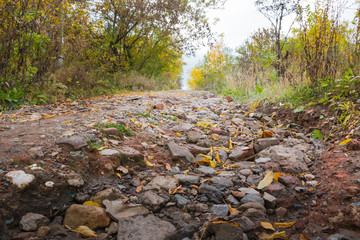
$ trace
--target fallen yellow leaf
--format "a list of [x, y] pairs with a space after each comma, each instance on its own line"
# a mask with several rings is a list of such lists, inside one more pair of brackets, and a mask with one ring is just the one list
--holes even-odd
[[289, 228], [293, 226], [296, 222], [295, 220], [294, 222], [284, 223], [274, 223], [274, 227], [278, 227]]
[[231, 137], [229, 139], [229, 148], [230, 150], [234, 148], [233, 147]]
[[155, 166], [145, 158], [144, 160], [147, 166], [151, 167]]
[[210, 165], [212, 168], [216, 168], [216, 161], [212, 160], [210, 160]]
[[177, 132], [176, 135], [180, 137], [182, 136], [182, 134]]
[[273, 171], [271, 171], [267, 173], [264, 177], [259, 183], [257, 187], [258, 189], [262, 189], [266, 187], [272, 183], [274, 179], [274, 175]]
[[120, 178], [121, 180], [122, 178], [122, 177], [120, 173], [116, 173], [116, 176]]
[[261, 226], [266, 229], [275, 231], [275, 230], [272, 224], [268, 222], [260, 222]]
[[68, 120], [67, 119], [66, 124], [70, 124], [71, 122], [72, 121]]
[[262, 240], [271, 240], [281, 237], [286, 237], [286, 235], [285, 231], [281, 232], [277, 232], [273, 234], [269, 235], [271, 234], [262, 233], [259, 235], [259, 239]]
[[86, 201], [82, 204], [84, 205], [95, 206], [100, 207], [102, 206], [98, 203], [93, 201]]
[[352, 141], [352, 139], [348, 139], [344, 141], [338, 144], [340, 145], [338, 146], [342, 146]]
[[221, 163], [220, 157], [219, 156], [218, 151], [215, 152], [216, 156], [216, 160], [219, 162], [217, 163]]
[[184, 174], [187, 174], [191, 171], [188, 169], [184, 171]]
[[92, 230], [88, 227], [86, 226], [80, 226], [73, 230], [73, 231], [77, 233], [80, 233], [82, 236], [90, 238], [91, 237], [97, 237], [97, 234]]

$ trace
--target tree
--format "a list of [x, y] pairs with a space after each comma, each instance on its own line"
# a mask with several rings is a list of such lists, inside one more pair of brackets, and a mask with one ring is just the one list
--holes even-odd
[[283, 19], [287, 16], [297, 11], [299, 4], [299, 0], [258, 0], [254, 3], [257, 7], [259, 12], [261, 13], [269, 20], [274, 31], [275, 39], [275, 49], [278, 62], [275, 63], [275, 67], [278, 72], [278, 76], [283, 75], [284, 70], [281, 70], [282, 52], [284, 45], [286, 42], [287, 37], [285, 37], [285, 41], [281, 42], [281, 34], [283, 26]]

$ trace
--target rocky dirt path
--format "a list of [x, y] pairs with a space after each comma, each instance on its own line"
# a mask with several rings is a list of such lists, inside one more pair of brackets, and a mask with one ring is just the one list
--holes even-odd
[[49, 106], [26, 107], [0, 115], [0, 239], [75, 239], [85, 237], [96, 239], [140, 240], [167, 239], [179, 240], [192, 239], [216, 240], [275, 239], [327, 239], [331, 240], [360, 239], [359, 158], [359, 141], [355, 140], [342, 146], [334, 142], [330, 149], [318, 140], [310, 138], [299, 129], [289, 129], [275, 120], [274, 115], [255, 112], [227, 98], [220, 97], [208, 92], [171, 91], [164, 92], [129, 94], [73, 102], [69, 101]]

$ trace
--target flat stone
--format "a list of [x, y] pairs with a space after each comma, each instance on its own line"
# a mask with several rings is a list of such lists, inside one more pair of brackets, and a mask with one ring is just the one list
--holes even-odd
[[241, 229], [245, 232], [248, 232], [252, 230], [256, 229], [256, 227], [254, 223], [248, 217], [243, 216], [239, 218], [237, 218], [232, 220], [231, 222], [239, 224]]
[[174, 143], [168, 143], [168, 145], [170, 153], [172, 160], [177, 161], [184, 161], [190, 163], [194, 163], [194, 160], [195, 158], [190, 151], [186, 148], [178, 145]]
[[79, 226], [83, 225], [88, 227], [92, 229], [95, 229], [109, 226], [110, 222], [110, 219], [103, 208], [95, 206], [72, 204], [67, 210], [65, 214], [64, 223], [64, 225], [66, 225], [73, 229], [77, 228]]
[[108, 188], [96, 193], [94, 196], [90, 198], [90, 200], [96, 202], [100, 204], [102, 204], [104, 200], [115, 200], [121, 197], [121, 193], [118, 189]]
[[258, 164], [270, 162], [272, 160], [269, 158], [259, 158], [254, 161]]
[[111, 223], [107, 230], [107, 234], [109, 235], [113, 235], [117, 233], [118, 231], [118, 223], [116, 222], [111, 222]]
[[176, 197], [177, 203], [181, 206], [183, 206], [190, 202], [190, 200], [185, 197], [184, 197], [179, 194], [175, 194], [175, 199]]
[[206, 231], [206, 235], [209, 236], [213, 236], [213, 238], [208, 238], [206, 239], [225, 240], [244, 240], [244, 236], [242, 228], [235, 226], [231, 224], [222, 223], [218, 223], [216, 224], [211, 224], [207, 227]]
[[201, 166], [197, 168], [196, 167], [195, 171], [208, 175], [213, 175], [216, 171], [215, 169], [211, 167]]
[[124, 204], [121, 199], [113, 201], [105, 200], [104, 199], [103, 203], [106, 207], [106, 211], [113, 220], [117, 221], [122, 219], [140, 215], [145, 215], [150, 214], [150, 211], [141, 205], [139, 204], [131, 204], [133, 203], [128, 204]]
[[37, 230], [36, 232], [36, 236], [39, 237], [43, 238], [47, 236], [50, 232], [50, 227], [46, 226], [40, 226]]
[[188, 203], [190, 204], [186, 204], [188, 205], [186, 206], [189, 211], [198, 212], [207, 212], [209, 208], [207, 204], [203, 203]]
[[275, 208], [277, 203], [277, 199], [273, 196], [266, 192], [265, 192], [263, 196], [263, 198], [265, 202], [265, 206], [268, 208], [274, 209]]
[[283, 175], [285, 176], [280, 176], [278, 180], [281, 183], [287, 187], [292, 188], [293, 188], [298, 185], [301, 185], [301, 182], [298, 177], [291, 175]]
[[110, 135], [114, 136], [123, 137], [123, 135], [121, 131], [116, 128], [106, 128], [102, 129], [102, 132], [106, 134], [107, 135], [112, 136]]
[[144, 157], [139, 151], [133, 148], [126, 146], [122, 146], [118, 148], [121, 156], [127, 160], [142, 161]]
[[11, 171], [6, 174], [5, 177], [9, 178], [11, 182], [19, 188], [21, 189], [26, 187], [28, 185], [35, 180], [35, 179], [34, 175], [30, 174], [26, 174], [24, 171], [20, 170], [14, 170], [16, 171]]
[[230, 159], [234, 161], [237, 161], [250, 160], [255, 154], [254, 150], [252, 148], [241, 146], [234, 148], [231, 152], [229, 156], [229, 160]]
[[268, 157], [272, 159], [272, 161], [278, 163], [287, 162], [287, 164], [302, 172], [308, 171], [308, 168], [306, 163], [307, 159], [306, 155], [302, 152], [298, 150], [291, 148], [280, 146], [271, 146], [271, 147], [265, 150], [260, 152], [258, 156], [261, 157], [266, 158]]
[[142, 189], [147, 190], [161, 190], [159, 189], [171, 190], [175, 189], [178, 185], [178, 180], [175, 178], [170, 176], [164, 177], [166, 176], [158, 176], [154, 178]]
[[288, 197], [288, 193], [285, 187], [285, 186], [278, 182], [273, 182], [266, 188], [266, 192], [267, 192], [277, 198], [284, 198]]
[[37, 230], [40, 226], [44, 226], [48, 224], [49, 223], [49, 219], [41, 214], [31, 213], [32, 212], [28, 213], [21, 218], [19, 225], [20, 225], [20, 229], [24, 231], [33, 231]]
[[276, 216], [282, 218], [286, 216], [288, 212], [288, 211], [287, 209], [283, 207], [280, 207], [275, 210]]
[[101, 151], [100, 150], [100, 155], [105, 156], [116, 156], [120, 155], [120, 152], [114, 149], [105, 149]]
[[153, 239], [160, 240], [167, 240], [170, 235], [176, 232], [175, 226], [169, 222], [163, 220], [153, 215], [148, 215], [147, 217], [139, 216], [132, 218], [127, 218], [123, 219], [118, 222], [119, 229], [118, 230], [117, 240], [155, 240]]
[[84, 181], [82, 177], [77, 173], [76, 172], [72, 172], [70, 173], [65, 175], [67, 183], [71, 186], [74, 187], [80, 187], [84, 185]]
[[242, 204], [239, 208], [238, 206], [238, 210], [242, 211], [246, 211], [248, 209], [252, 208], [256, 209], [265, 213], [266, 212], [266, 208], [261, 204], [256, 202], [249, 202], [244, 204]]
[[265, 218], [265, 213], [257, 209], [251, 208], [247, 209], [243, 214], [243, 216], [250, 218], [257, 219], [261, 219]]
[[237, 207], [240, 203], [233, 195], [228, 195], [226, 198], [227, 203], [231, 204], [231, 206], [233, 206]]
[[193, 129], [194, 127], [194, 125], [192, 124], [186, 123], [182, 123], [184, 124], [179, 124], [172, 128], [172, 131], [175, 132], [187, 132]]
[[34, 147], [29, 149], [28, 152], [31, 157], [43, 157], [44, 155], [43, 150], [42, 152], [42, 147], [38, 146], [40, 147]]
[[201, 193], [205, 194], [206, 196], [209, 200], [219, 204], [219, 203], [223, 203], [222, 200], [224, 196], [224, 193], [215, 187], [205, 183], [206, 184], [201, 184], [200, 187]]
[[191, 146], [190, 150], [193, 154], [197, 155], [198, 154], [205, 154], [209, 153], [210, 149], [208, 148], [202, 147], [195, 145], [193, 146]]
[[258, 203], [262, 205], [266, 204], [265, 203], [263, 198], [261, 198], [261, 196], [257, 194], [247, 194], [246, 196], [241, 199], [241, 203], [244, 204], [250, 202], [254, 202]]
[[239, 191], [246, 194], [255, 194], [260, 196], [260, 193], [256, 190], [253, 188], [242, 188], [244, 187], [238, 189], [238, 191]]
[[254, 144], [254, 149], [256, 153], [262, 152], [261, 151], [266, 149], [271, 146], [279, 145], [280, 143], [280, 141], [278, 139], [274, 138], [262, 138], [264, 139], [259, 139], [257, 143]]
[[233, 180], [237, 179], [238, 177], [238, 175], [233, 171], [222, 171], [221, 173], [216, 176], [221, 177], [229, 178]]
[[215, 184], [223, 186], [228, 188], [229, 187], [233, 187], [234, 185], [234, 184], [231, 180], [231, 179], [223, 177], [214, 177], [212, 178], [211, 179], [212, 183]]
[[193, 184], [198, 184], [200, 181], [200, 177], [195, 175], [183, 174], [177, 174], [173, 176], [178, 179], [180, 183], [180, 184], [184, 184], [188, 185]]
[[196, 143], [203, 138], [202, 134], [199, 132], [193, 131], [191, 131], [187, 133], [187, 141], [190, 143]]
[[146, 192], [141, 194], [140, 198], [141, 204], [142, 204], [147, 207], [151, 210], [153, 211], [157, 211], [167, 203], [168, 201], [169, 200], [164, 197], [160, 196], [153, 191], [146, 191]]
[[76, 135], [68, 137], [64, 138], [63, 138], [55, 142], [59, 145], [65, 145], [69, 146], [74, 150], [79, 150], [82, 148], [87, 146], [88, 145], [88, 141], [86, 140], [84, 136]]
[[250, 170], [252, 169], [243, 169], [239, 171], [240, 174], [244, 176], [248, 176], [253, 174], [254, 173]]
[[217, 205], [213, 205], [211, 209], [212, 213], [216, 214], [218, 216], [224, 217], [228, 215], [229, 209], [228, 205], [226, 204], [219, 204]]

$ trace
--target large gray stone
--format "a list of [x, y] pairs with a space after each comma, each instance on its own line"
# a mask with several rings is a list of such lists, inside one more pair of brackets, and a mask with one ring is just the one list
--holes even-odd
[[291, 148], [280, 146], [271, 146], [271, 147], [259, 153], [259, 157], [264, 157], [264, 158], [268, 157], [272, 159], [273, 162], [280, 163], [284, 162], [302, 172], [308, 171], [308, 168], [306, 162], [308, 161], [306, 155], [302, 152], [293, 148]]
[[25, 231], [33, 231], [37, 230], [40, 226], [44, 226], [48, 224], [49, 223], [49, 219], [46, 217], [40, 214], [32, 213], [28, 213], [22, 217], [19, 224], [21, 229]]
[[79, 150], [82, 148], [87, 146], [88, 144], [88, 142], [84, 136], [76, 135], [68, 137], [64, 138], [63, 138], [55, 142], [59, 145], [66, 145], [70, 147], [74, 150]]
[[140, 198], [141, 203], [148, 208], [153, 211], [157, 211], [160, 210], [161, 207], [165, 205], [168, 200], [167, 198], [160, 196], [153, 191], [147, 191], [141, 195]]
[[223, 177], [213, 177], [211, 180], [213, 184], [216, 184], [221, 186], [228, 187], [226, 188], [234, 186], [234, 184], [231, 179]]
[[178, 174], [173, 176], [178, 179], [181, 185], [182, 184], [188, 184], [186, 185], [194, 184], [198, 184], [200, 180], [200, 177], [195, 175], [183, 174]]
[[123, 219], [118, 222], [118, 227], [119, 225], [118, 231], [117, 240], [155, 240], [153, 239], [160, 240], [167, 240], [169, 235], [175, 233], [176, 229], [174, 225], [169, 222], [163, 220], [153, 215], [148, 215], [147, 217], [139, 216], [133, 218], [129, 218]]
[[260, 204], [263, 205], [265, 204], [264, 200], [260, 195], [256, 194], [247, 194], [246, 196], [241, 199], [241, 203], [244, 204], [250, 202], [255, 202]]
[[120, 200], [111, 201], [107, 200], [104, 200], [103, 203], [106, 207], [106, 211], [113, 220], [117, 221], [124, 218], [127, 218], [140, 215], [146, 215], [150, 213], [150, 211], [141, 205], [139, 204], [125, 204]]
[[229, 156], [229, 160], [230, 159], [234, 161], [238, 161], [251, 160], [251, 159], [255, 154], [254, 149], [249, 147], [240, 146], [235, 148], [234, 148], [231, 152]]
[[187, 133], [187, 141], [190, 143], [196, 143], [203, 137], [201, 133], [199, 132], [193, 131], [191, 131]]
[[163, 176], [158, 176], [154, 178], [142, 189], [147, 190], [161, 190], [159, 189], [171, 190], [175, 189], [178, 185], [178, 181], [176, 178], [168, 176], [167, 177]]
[[186, 148], [178, 145], [174, 143], [168, 143], [168, 145], [170, 153], [172, 160], [179, 161], [183, 161], [191, 163], [193, 163], [195, 158], [191, 152]]
[[224, 204], [216, 204], [218, 205], [213, 205], [211, 209], [212, 213], [217, 214], [215, 215], [223, 217], [227, 216], [228, 212], [229, 212], [229, 208], [228, 205]]
[[257, 143], [254, 146], [255, 152], [258, 153], [267, 148], [271, 146], [279, 145], [280, 143], [280, 141], [278, 139], [274, 138], [262, 138], [264, 139], [259, 139]]

